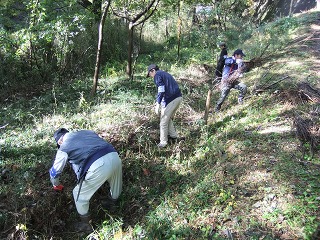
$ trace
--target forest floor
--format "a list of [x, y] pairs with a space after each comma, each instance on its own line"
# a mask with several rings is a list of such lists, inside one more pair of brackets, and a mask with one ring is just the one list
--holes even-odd
[[[210, 113], [206, 130], [198, 124], [203, 118], [206, 93], [203, 88], [212, 74], [204, 71], [200, 68], [188, 70], [192, 72], [199, 71], [198, 77], [182, 76], [178, 79], [186, 92], [183, 105], [176, 117], [177, 127], [183, 138], [163, 150], [159, 150], [155, 147], [158, 139], [158, 120], [145, 109], [140, 109], [139, 118], [129, 119], [124, 123], [115, 122], [98, 133], [104, 138], [109, 140], [119, 150], [123, 165], [123, 179], [124, 187], [118, 211], [110, 213], [101, 207], [100, 199], [107, 194], [107, 188], [101, 188], [92, 199], [90, 207], [93, 214], [94, 239], [99, 239], [99, 231], [111, 222], [115, 225], [120, 218], [121, 230], [113, 234], [115, 239], [153, 239], [151, 232], [155, 231], [156, 239], [169, 239], [165, 233], [171, 229], [171, 239], [302, 239], [305, 233], [294, 227], [296, 217], [312, 218], [312, 222], [320, 222], [320, 171], [320, 157], [317, 145], [313, 159], [304, 159], [298, 150], [300, 142], [294, 135], [293, 125], [296, 109], [311, 102], [311, 106], [302, 111], [309, 116], [313, 113], [319, 118], [319, 103], [312, 102], [316, 97], [308, 99], [302, 98], [301, 89], [286, 89], [279, 92], [273, 88], [265, 88], [259, 83], [251, 82], [250, 91], [244, 105], [235, 106], [236, 96], [232, 92], [220, 113]], [[50, 186], [48, 172], [51, 163], [40, 161], [36, 165], [24, 170], [19, 164], [11, 164], [1, 169], [0, 217], [1, 239], [82, 239], [87, 235], [75, 232], [73, 225], [78, 220], [72, 196], [72, 191], [75, 181], [71, 167], [66, 167], [64, 174], [65, 189], [61, 192], [54, 192]], [[285, 49], [261, 59], [262, 65], [259, 69], [266, 72], [274, 66], [285, 64], [286, 68], [277, 79], [288, 76], [302, 82], [308, 81], [298, 70], [300, 65], [309, 65], [309, 76], [320, 78], [320, 62], [319, 58], [320, 54], [320, 15], [317, 20], [308, 25], [301, 34], [292, 40]], [[227, 130], [227, 125], [248, 118], [249, 113], [244, 110], [251, 106], [259, 112], [270, 112], [270, 119], [254, 119], [242, 130], [231, 132]], [[40, 147], [29, 150], [23, 149], [16, 152], [10, 152], [13, 158], [23, 154], [27, 160], [34, 158], [33, 151], [41, 152], [45, 158], [53, 158], [53, 151], [44, 151]], [[290, 211], [291, 219], [285, 209], [292, 205], [303, 196], [306, 205], [314, 204], [313, 212], [302, 207]], [[173, 221], [188, 233], [175, 232], [176, 238], [172, 235]], [[214, 135], [209, 146], [202, 143], [203, 135]], [[152, 221], [159, 221], [164, 203], [167, 207], [163, 213], [162, 225], [151, 224]], [[308, 229], [316, 239], [320, 239], [320, 234], [314, 229]], [[219, 96], [219, 92], [214, 89], [213, 100]], [[281, 113], [272, 113], [274, 109], [281, 109]], [[208, 146], [214, 147], [213, 154], [208, 150]], [[313, 56], [312, 60], [306, 60], [305, 56]], [[17, 194], [18, 188], [26, 189], [22, 192]], [[320, 90], [320, 82], [314, 88]], [[196, 102], [201, 102], [202, 106], [198, 107]], [[215, 195], [214, 199], [210, 198], [210, 194]], [[266, 99], [261, 102], [261, 95]], [[19, 132], [14, 133], [19, 139]], [[148, 228], [146, 222], [153, 226]], [[291, 161], [283, 161], [287, 157]], [[196, 213], [191, 216], [188, 212]], [[216, 190], [211, 187], [218, 186]]]

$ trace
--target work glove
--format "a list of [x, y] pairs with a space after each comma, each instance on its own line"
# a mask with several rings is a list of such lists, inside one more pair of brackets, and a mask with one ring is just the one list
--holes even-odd
[[64, 187], [64, 186], [60, 184], [61, 185], [53, 186], [53, 189], [56, 191], [62, 191]]
[[155, 111], [156, 115], [160, 115], [161, 107], [160, 109], [160, 104], [158, 103], [156, 103], [155, 107]]

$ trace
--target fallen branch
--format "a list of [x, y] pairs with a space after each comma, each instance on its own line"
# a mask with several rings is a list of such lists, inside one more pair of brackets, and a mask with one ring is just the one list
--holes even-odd
[[264, 49], [261, 53], [259, 57], [259, 58], [263, 58], [262, 57], [268, 48], [269, 48], [270, 44], [270, 43], [266, 45]]
[[0, 129], [4, 129], [5, 127], [9, 125], [10, 124], [6, 124], [2, 126], [0, 126]]
[[313, 102], [320, 103], [320, 92], [319, 90], [314, 88], [310, 86], [310, 84], [306, 82], [303, 82], [298, 85], [299, 93], [304, 95], [308, 100]]
[[204, 119], [206, 126], [207, 124], [207, 123], [209, 112], [210, 104], [211, 100], [211, 96], [212, 92], [211, 94], [211, 89], [209, 89], [208, 92], [207, 96], [205, 110]]
[[269, 88], [284, 80], [290, 77], [288, 76], [284, 76], [284, 77], [277, 81], [265, 87], [260, 89], [257, 89], [254, 91], [258, 92], [262, 92], [268, 89], [271, 89]]

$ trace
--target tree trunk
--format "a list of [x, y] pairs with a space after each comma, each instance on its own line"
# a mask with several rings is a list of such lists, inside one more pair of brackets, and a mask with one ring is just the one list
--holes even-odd
[[103, 30], [108, 9], [110, 5], [111, 0], [104, 2], [103, 12], [102, 13], [100, 22], [99, 27], [99, 36], [97, 52], [96, 58], [95, 71], [93, 79], [93, 85], [91, 93], [91, 96], [94, 96], [96, 92], [98, 84], [98, 81], [100, 66], [101, 57], [103, 40]]
[[135, 65], [139, 56], [141, 47], [142, 38], [142, 34], [143, 30], [144, 22], [143, 22], [140, 28], [139, 39], [139, 41], [137, 45], [132, 47], [135, 47], [133, 48], [132, 69], [131, 80], [133, 80], [133, 78], [135, 71]]
[[129, 37], [128, 42], [129, 40], [128, 47], [128, 61], [126, 71], [127, 75], [131, 78], [132, 72], [132, 63], [133, 47], [133, 43], [134, 31], [134, 27], [131, 22], [130, 24], [129, 22], [129, 34], [128, 39]]
[[178, 8], [178, 31], [177, 29], [178, 33], [178, 48], [177, 55], [177, 59], [180, 59], [180, 55], [181, 39], [181, 28], [182, 22], [180, 14], [180, 3], [179, 1]]
[[290, 3], [289, 16], [292, 17], [293, 11], [293, 1], [295, 0], [291, 0]]
[[168, 16], [166, 16], [166, 19], [165, 24], [166, 22], [165, 27], [165, 32], [166, 40], [170, 39], [169, 38], [169, 32], [168, 27], [169, 23], [168, 25], [169, 21]]
[[[126, 72], [130, 79], [133, 79], [133, 75], [132, 77], [133, 72], [132, 68], [134, 44], [134, 27], [144, 23], [146, 21], [153, 15], [157, 8], [157, 6], [160, 0], [151, 0], [148, 4], [148, 6], [134, 16], [133, 17], [129, 17], [129, 12], [125, 11], [125, 14], [122, 13], [122, 10], [118, 12], [117, 11], [113, 11], [113, 12], [116, 16], [124, 19], [129, 22], [128, 31], [128, 61], [126, 69]], [[141, 20], [139, 19], [144, 18]]]

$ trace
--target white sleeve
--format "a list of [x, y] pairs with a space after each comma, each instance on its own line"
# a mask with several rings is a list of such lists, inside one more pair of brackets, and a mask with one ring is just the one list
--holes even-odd
[[56, 186], [60, 184], [59, 178], [66, 164], [68, 158], [68, 154], [65, 152], [58, 150], [52, 167], [51, 168], [49, 172], [50, 172], [50, 180], [54, 186]]

